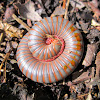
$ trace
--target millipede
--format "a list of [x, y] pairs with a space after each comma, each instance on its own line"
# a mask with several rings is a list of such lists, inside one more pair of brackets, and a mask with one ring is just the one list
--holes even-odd
[[84, 45], [83, 47], [83, 39], [81, 34], [79, 30], [69, 21], [61, 17], [47, 17], [36, 23], [35, 24], [30, 30], [29, 32], [24, 35], [19, 44], [16, 55], [17, 62], [20, 69], [25, 76], [36, 82], [43, 83], [51, 83], [59, 81], [65, 78], [74, 71], [74, 70], [78, 65], [82, 57]]

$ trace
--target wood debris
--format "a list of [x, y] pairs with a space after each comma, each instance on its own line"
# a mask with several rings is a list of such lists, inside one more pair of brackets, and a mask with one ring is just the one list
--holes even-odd
[[0, 21], [0, 30], [4, 30], [4, 31], [6, 34], [6, 36], [11, 37], [18, 37], [18, 38], [23, 36], [23, 34], [24, 30], [21, 30], [7, 23], [2, 23], [4, 22]]

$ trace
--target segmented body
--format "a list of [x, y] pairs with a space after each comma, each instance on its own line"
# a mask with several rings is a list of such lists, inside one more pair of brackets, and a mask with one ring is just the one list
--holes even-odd
[[[41, 21], [36, 23], [33, 27], [22, 39], [18, 47], [17, 53], [16, 55], [19, 67], [23, 74], [25, 75], [32, 80], [37, 82], [44, 83], [50, 83], [58, 81], [65, 78], [71, 73], [72, 73], [79, 63], [83, 53], [83, 41], [82, 37], [80, 33], [71, 22], [60, 17], [46, 17], [48, 18], [45, 18]], [[50, 37], [51, 36], [53, 37]]]

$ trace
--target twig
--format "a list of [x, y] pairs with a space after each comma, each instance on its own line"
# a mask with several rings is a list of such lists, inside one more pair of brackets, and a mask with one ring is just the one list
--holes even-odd
[[6, 53], [5, 57], [2, 62], [0, 66], [0, 77], [1, 75], [1, 70], [5, 61], [7, 60], [12, 50], [8, 50], [10, 51], [7, 53]]
[[65, 9], [66, 5], [66, 0], [63, 0], [63, 9]]
[[2, 32], [0, 35], [0, 46], [1, 44], [1, 43], [3, 39], [4, 34]]
[[[63, 7], [61, 8], [65, 9], [66, 5], [66, 0], [63, 0]], [[59, 15], [62, 17], [63, 17], [63, 15]]]
[[88, 93], [84, 94], [82, 94], [77, 97], [80, 98], [81, 98], [88, 95]]
[[6, 83], [6, 70], [7, 60], [6, 58], [5, 65], [3, 75], [3, 83]]
[[[4, 69], [1, 69], [1, 72], [4, 72]], [[8, 70], [6, 70], [6, 72], [11, 72]]]
[[47, 34], [46, 33], [44, 38], [50, 38], [48, 37], [53, 38], [54, 38], [54, 36]]
[[14, 14], [11, 16], [19, 23], [25, 27], [28, 32], [30, 29], [30, 27], [20, 19]]
[[14, 0], [12, 1], [10, 1], [10, 2], [7, 6], [13, 5], [12, 4], [16, 1]]
[[67, 15], [68, 13], [68, 9], [70, 0], [67, 0], [66, 11], [65, 9], [65, 14], [64, 18], [67, 19], [68, 19]]

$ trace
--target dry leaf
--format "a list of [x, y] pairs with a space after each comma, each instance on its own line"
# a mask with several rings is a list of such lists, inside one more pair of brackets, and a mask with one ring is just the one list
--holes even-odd
[[88, 96], [86, 99], [87, 100], [92, 100], [92, 97], [90, 92], [89, 91]]
[[1, 48], [0, 46], [0, 51], [2, 52], [6, 49], [3, 47]]
[[9, 51], [11, 48], [10, 43], [8, 41], [6, 45], [5, 53], [9, 52]]
[[87, 46], [87, 50], [85, 58], [83, 61], [82, 65], [89, 66], [90, 66], [93, 60], [94, 60], [95, 54], [97, 50], [98, 46], [97, 44], [88, 44]]
[[73, 81], [71, 82], [76, 83], [77, 83], [77, 82], [82, 80], [89, 79], [90, 78], [88, 74], [88, 70], [87, 72], [75, 72], [71, 75], [73, 75], [72, 79]]
[[64, 100], [67, 100], [68, 98], [68, 94], [66, 94], [63, 96]]
[[6, 46], [6, 42], [2, 42], [1, 45]]
[[96, 22], [93, 18], [91, 22], [92, 27], [93, 26], [100, 26], [100, 23]]
[[28, 26], [32, 27], [32, 24], [30, 19], [27, 19], [27, 22]]
[[0, 3], [0, 13], [4, 14], [2, 13], [4, 13], [4, 8], [2, 3]]
[[11, 41], [12, 46], [13, 48], [17, 48], [18, 44], [17, 42]]
[[17, 63], [18, 62], [14, 59], [13, 59], [9, 61], [13, 64]]
[[100, 23], [97, 22], [93, 19], [92, 18], [91, 25], [96, 27], [96, 29], [100, 31]]
[[79, 0], [70, 0], [71, 5], [75, 8], [76, 7], [80, 9], [83, 9], [81, 8], [85, 7], [84, 3]]
[[12, 20], [12, 14], [14, 14], [15, 10], [12, 6], [10, 7], [8, 7], [5, 12], [3, 21], [6, 22], [7, 21], [8, 22]]
[[100, 26], [97, 26], [96, 29], [100, 31]]
[[5, 56], [5, 54], [4, 53], [0, 53], [0, 57], [4, 58]]
[[[88, 2], [88, 4], [91, 8], [94, 13], [94, 17], [97, 17], [98, 20], [100, 20], [99, 15], [100, 17], [100, 11], [98, 7], [96, 7], [94, 3], [90, 2]], [[98, 0], [98, 2], [99, 2], [99, 1]]]
[[24, 4], [17, 3], [13, 5], [18, 8], [18, 11], [21, 16], [25, 18], [30, 19], [33, 21], [39, 21], [43, 18], [35, 11], [34, 3], [30, 0]]
[[56, 7], [55, 11], [53, 12], [51, 16], [53, 17], [54, 16], [58, 16], [56, 15], [60, 16], [58, 15], [64, 15], [65, 13], [65, 9], [64, 9], [61, 7]]

